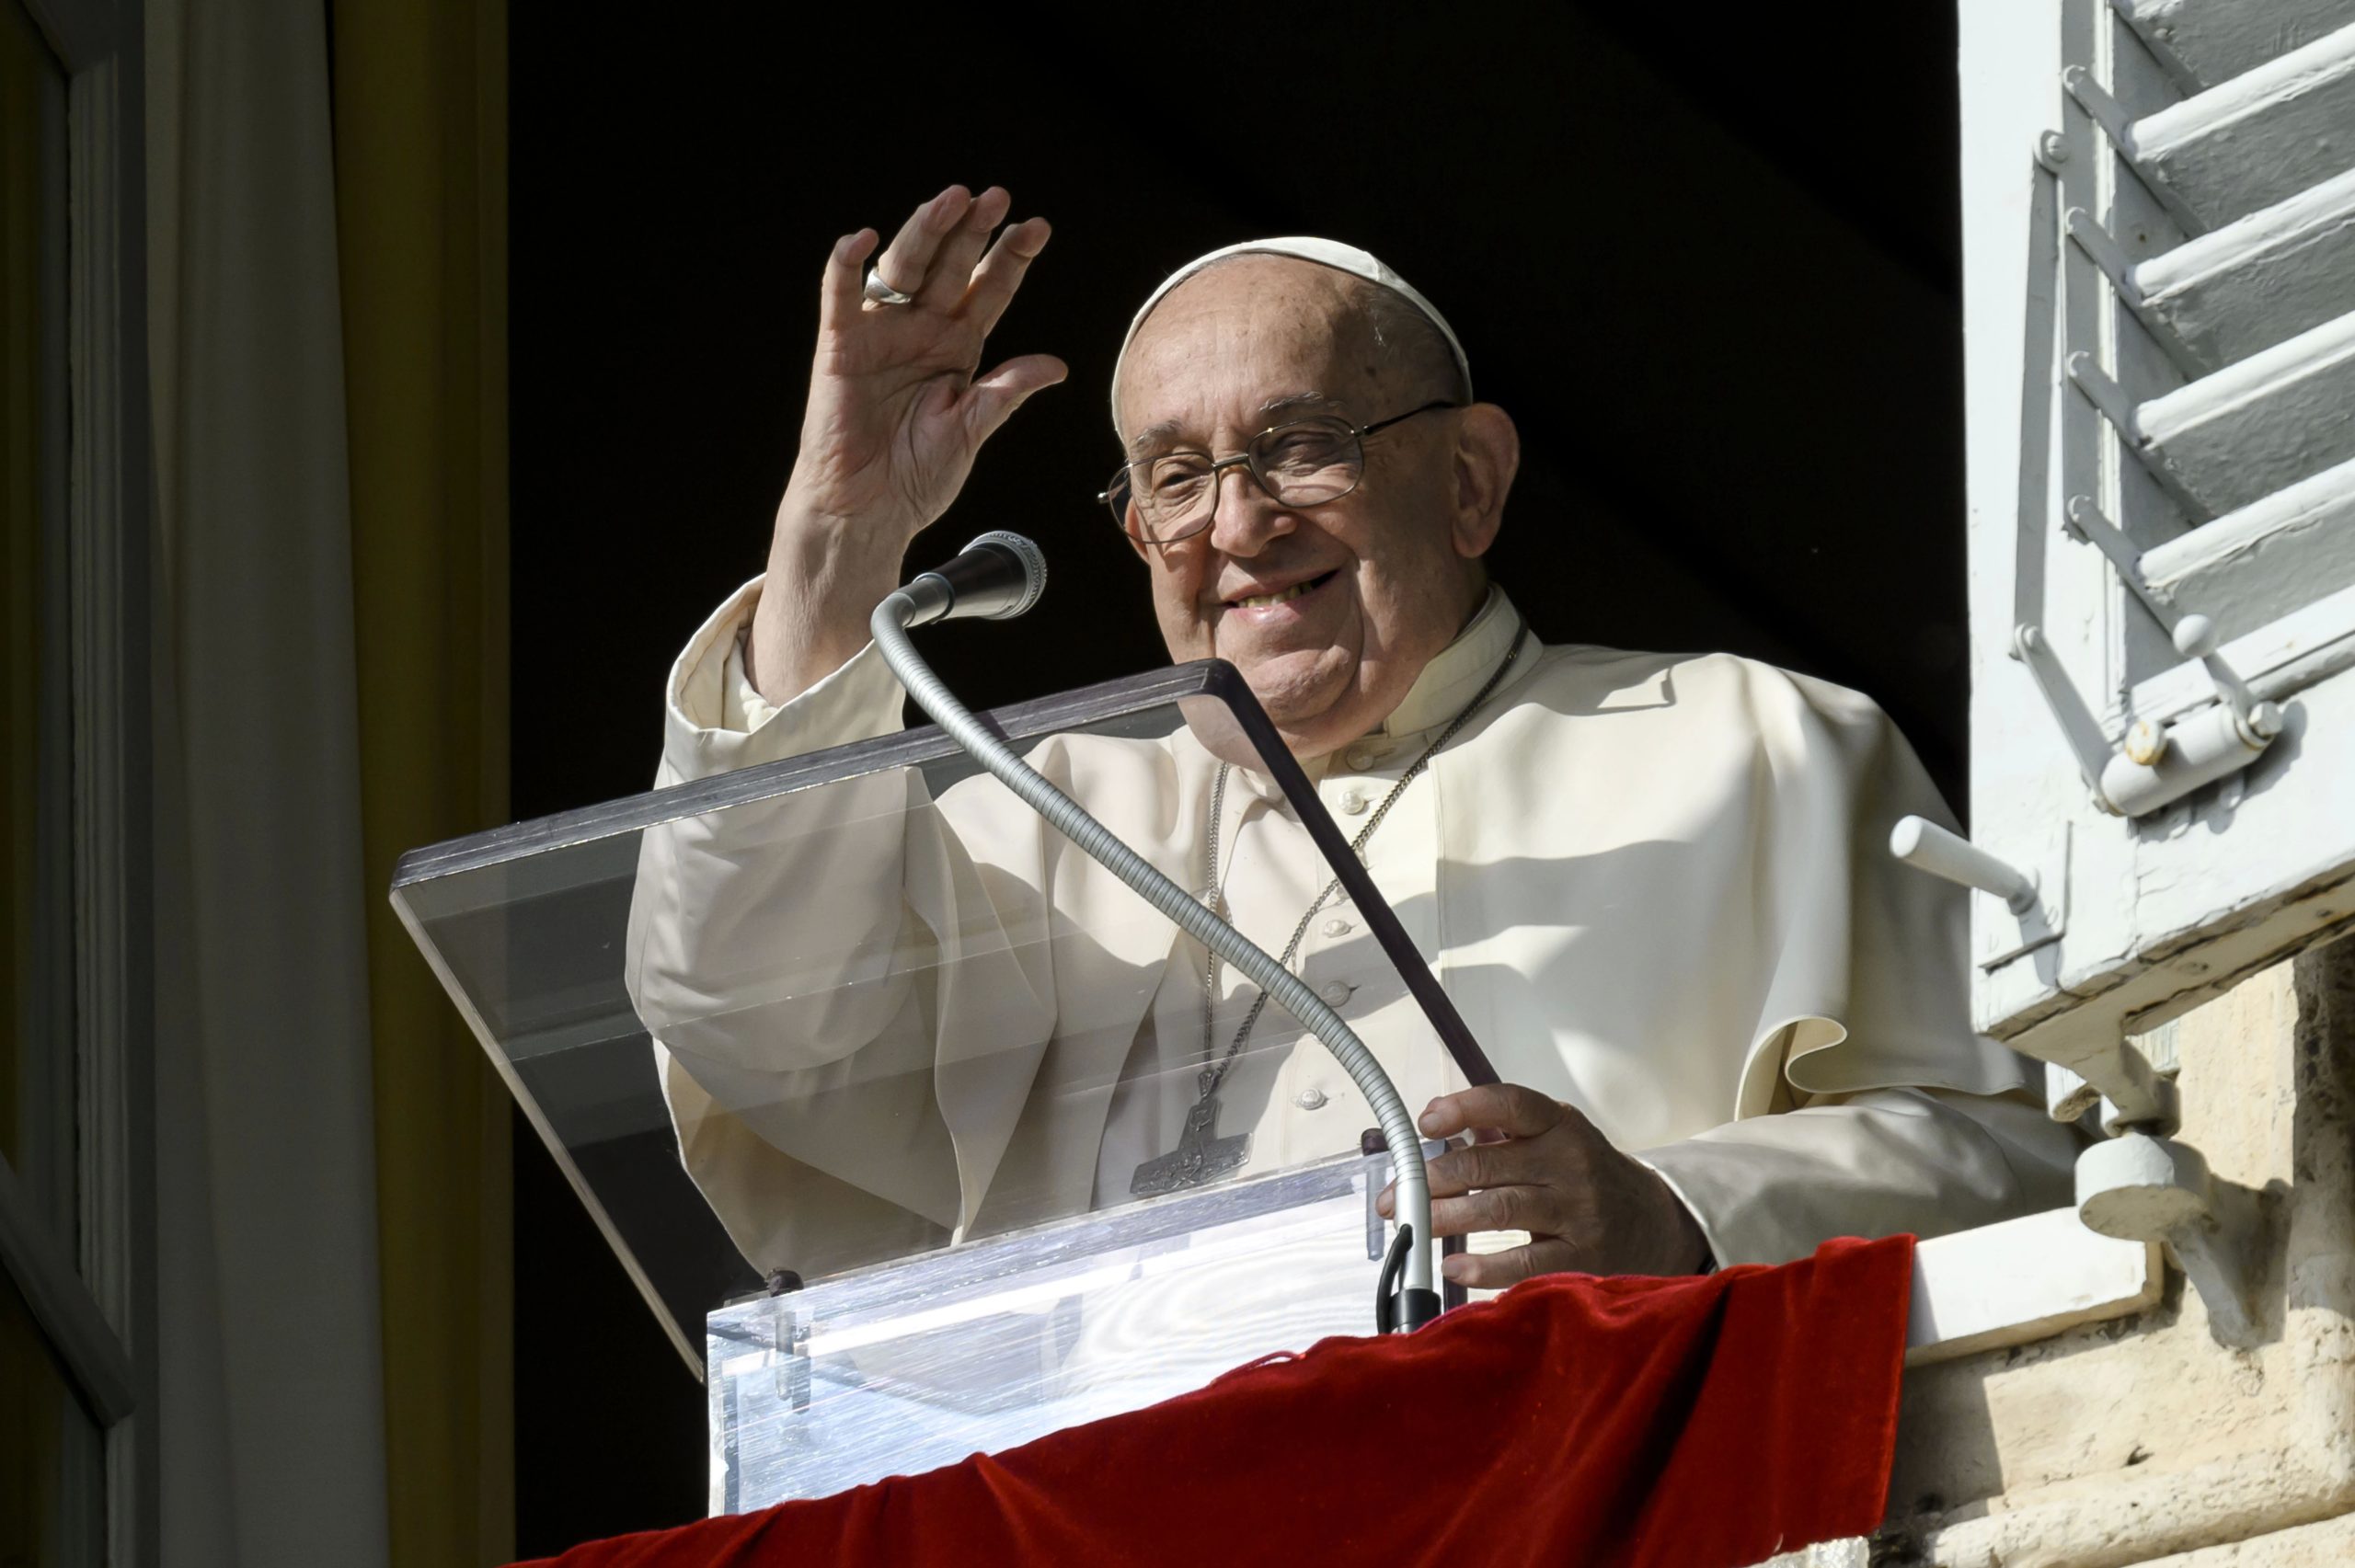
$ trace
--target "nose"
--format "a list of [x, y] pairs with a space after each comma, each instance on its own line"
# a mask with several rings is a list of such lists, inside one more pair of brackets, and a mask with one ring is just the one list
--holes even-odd
[[1246, 557], [1258, 555], [1270, 539], [1293, 531], [1296, 520], [1264, 487], [1245, 462], [1230, 460], [1234, 464], [1216, 474], [1212, 523], [1208, 532], [1214, 549], [1230, 555]]

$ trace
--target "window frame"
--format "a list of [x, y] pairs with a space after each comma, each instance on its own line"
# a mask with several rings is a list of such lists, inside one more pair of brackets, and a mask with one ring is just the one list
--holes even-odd
[[160, 1554], [155, 1391], [153, 878], [150, 694], [152, 495], [146, 341], [143, 9], [129, 0], [19, 0], [66, 77], [66, 571], [45, 593], [42, 612], [66, 625], [71, 738], [72, 1022], [75, 1076], [76, 1235], [69, 1247], [50, 1232], [12, 1170], [0, 1160], [0, 1263], [105, 1438], [104, 1489], [106, 1562], [151, 1564]]

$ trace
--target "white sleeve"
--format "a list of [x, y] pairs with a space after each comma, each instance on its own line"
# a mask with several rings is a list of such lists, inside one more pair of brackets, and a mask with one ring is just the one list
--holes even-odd
[[1991, 1097], [1942, 1089], [1884, 1088], [1817, 1097], [1798, 1109], [1745, 1118], [1635, 1156], [1662, 1176], [1697, 1219], [1719, 1265], [1784, 1262], [1807, 1255], [1833, 1236], [1910, 1234], [1924, 1238], [2073, 1203], [2074, 1159], [2083, 1140], [2074, 1127], [2051, 1121], [2042, 1105], [2024, 1092]]
[[902, 689], [872, 644], [800, 694], [780, 705], [769, 704], [745, 677], [742, 645], [765, 579], [756, 577], [729, 596], [694, 635], [675, 662], [666, 681], [664, 742], [658, 784], [666, 785], [895, 732], [902, 727]]
[[[687, 1171], [756, 1267], [835, 1268], [889, 1254], [913, 1235], [942, 1236], [971, 1217], [1005, 1136], [982, 1108], [942, 1101], [941, 1064], [977, 1039], [1015, 1056], [1052, 1031], [1052, 983], [1043, 944], [1007, 936], [1038, 922], [1035, 864], [989, 894], [958, 830], [935, 808], [921, 769], [895, 768], [660, 823], [641, 834], [626, 940], [626, 988], [649, 1034]], [[901, 727], [901, 688], [871, 645], [795, 699], [772, 706], [744, 678], [741, 644], [762, 586], [756, 578], [729, 598], [690, 639], [666, 682], [661, 787], [889, 734]], [[1026, 811], [1012, 823], [1014, 865], [1035, 860], [1040, 827]], [[939, 993], [946, 975], [958, 983], [953, 1006]]]
[[[868, 1045], [901, 1005], [891, 965], [902, 920], [903, 824], [909, 807], [926, 804], [921, 777], [894, 771], [659, 823], [642, 833], [628, 930], [626, 980], [641, 1018], [674, 1057], [754, 1073], [815, 1067]], [[772, 707], [744, 681], [741, 640], [760, 598], [760, 578], [735, 591], [690, 638], [666, 681], [664, 743], [658, 788], [890, 733], [900, 727], [899, 686], [871, 646], [792, 700]], [[809, 965], [827, 953], [847, 956], [813, 987]]]

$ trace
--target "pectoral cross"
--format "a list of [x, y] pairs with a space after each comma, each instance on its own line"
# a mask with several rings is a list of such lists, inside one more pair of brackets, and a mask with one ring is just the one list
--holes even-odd
[[1247, 1133], [1220, 1138], [1214, 1136], [1219, 1100], [1214, 1093], [1204, 1096], [1190, 1108], [1175, 1150], [1148, 1160], [1139, 1165], [1132, 1181], [1131, 1195], [1141, 1197], [1160, 1196], [1191, 1188], [1233, 1173], [1247, 1162], [1251, 1139]]

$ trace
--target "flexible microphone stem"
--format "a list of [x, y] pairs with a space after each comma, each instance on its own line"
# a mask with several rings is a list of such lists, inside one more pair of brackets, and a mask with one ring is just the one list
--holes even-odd
[[1396, 1305], [1383, 1301], [1382, 1330], [1411, 1331], [1437, 1314], [1439, 1303], [1430, 1257], [1430, 1199], [1420, 1136], [1394, 1084], [1363, 1042], [1308, 986], [1128, 846], [993, 735], [948, 689], [915, 650], [905, 628], [919, 604], [904, 589], [887, 597], [872, 614], [869, 630], [885, 661], [920, 708], [968, 753], [1090, 857], [1099, 862], [1178, 926], [1258, 985], [1326, 1047], [1365, 1096], [1387, 1141], [1394, 1174], [1394, 1209], [1406, 1250]]

